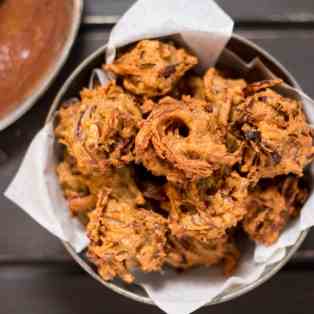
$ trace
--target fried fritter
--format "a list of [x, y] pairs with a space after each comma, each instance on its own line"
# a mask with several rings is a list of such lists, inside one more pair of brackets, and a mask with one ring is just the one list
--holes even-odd
[[112, 64], [105, 65], [105, 69], [113, 72], [119, 76], [123, 76], [123, 84], [126, 89], [132, 93], [138, 95], [144, 95], [149, 97], [165, 95], [170, 92], [177, 82], [184, 74], [187, 71], [197, 64], [198, 60], [182, 48], [178, 49], [171, 43], [166, 43], [156, 40], [142, 40], [135, 45], [130, 51], [123, 54]]
[[194, 181], [201, 178], [211, 176], [214, 171], [223, 167], [232, 167], [239, 159], [239, 150], [233, 152], [229, 152], [226, 145], [224, 136], [220, 135], [219, 125], [207, 102], [189, 97], [183, 97], [182, 102], [170, 97], [165, 97], [159, 103], [143, 123], [136, 137], [135, 144], [136, 162], [140, 162], [156, 176], [166, 176], [169, 181], [176, 182], [183, 182], [187, 179]]
[[307, 191], [299, 186], [299, 178], [292, 176], [290, 176], [281, 180], [281, 182], [274, 182], [264, 190], [260, 185], [252, 192], [249, 195], [247, 203], [247, 208], [248, 212], [243, 221], [243, 228], [252, 239], [258, 242], [268, 246], [276, 242], [281, 232], [292, 217], [298, 214], [300, 209], [307, 199], [308, 193]]
[[224, 78], [220, 72], [214, 68], [210, 68], [206, 73], [204, 77], [205, 98], [212, 104], [213, 110], [217, 114], [219, 123], [227, 127], [230, 113], [232, 105], [237, 104], [243, 101], [245, 96], [244, 89], [247, 85], [244, 79], [230, 79]]
[[129, 206], [134, 206], [137, 204], [144, 204], [145, 200], [140, 191], [138, 190], [133, 178], [131, 169], [125, 167], [112, 170], [106, 174], [107, 176], [95, 174], [87, 175], [83, 175], [77, 168], [74, 160], [70, 156], [66, 155], [64, 160], [57, 165], [57, 173], [64, 195], [68, 202], [72, 214], [77, 215], [88, 212], [96, 208], [96, 205], [99, 193], [103, 190], [111, 189], [115, 197], [123, 199], [131, 204]]
[[246, 97], [251, 96], [260, 91], [269, 88], [275, 87], [283, 83], [283, 80], [279, 79], [275, 79], [271, 80], [265, 80], [252, 83], [248, 85], [244, 88], [244, 93]]
[[105, 173], [111, 166], [120, 167], [128, 163], [134, 159], [133, 153], [134, 141], [135, 136], [138, 130], [138, 124], [141, 120], [141, 112], [135, 101], [134, 97], [125, 92], [112, 81], [108, 85], [94, 89], [86, 89], [81, 92], [81, 101], [75, 104], [59, 110], [58, 114], [59, 122], [55, 130], [55, 133], [60, 142], [66, 146], [69, 154], [76, 160], [77, 166], [82, 173], [88, 175], [92, 173]]
[[88, 179], [79, 172], [75, 170], [75, 167], [74, 167], [66, 161], [60, 162], [57, 168], [57, 172], [60, 184], [63, 190], [65, 198], [67, 199], [70, 211], [75, 216], [89, 211], [95, 209], [97, 200], [97, 195], [100, 189], [103, 185], [104, 178], [102, 176], [98, 176], [91, 179]]
[[[274, 244], [287, 223], [298, 214], [307, 197], [308, 193], [301, 183], [304, 167], [314, 159], [313, 132], [307, 122], [300, 102], [282, 96], [271, 89], [282, 82], [281, 80], [263, 81], [248, 85], [245, 80], [228, 78], [218, 70], [210, 68], [202, 78], [189, 70], [197, 64], [197, 58], [173, 44], [154, 40], [143, 40], [122, 53], [114, 63], [103, 67], [117, 75], [117, 82], [112, 81], [105, 86], [82, 91], [80, 100], [65, 103], [58, 113], [59, 120], [55, 132], [57, 138], [65, 147], [64, 159], [58, 165], [57, 172], [62, 190], [73, 215], [86, 218], [84, 222], [90, 242], [87, 255], [104, 280], [111, 280], [118, 277], [128, 283], [135, 281], [133, 271], [137, 269], [148, 272], [161, 270], [166, 264], [178, 269], [223, 264], [225, 274], [231, 274], [237, 264], [240, 254], [236, 246], [236, 232], [243, 229], [249, 238], [265, 245]], [[126, 91], [118, 85], [122, 83]]]
[[[257, 183], [260, 178], [272, 178], [276, 176], [292, 173], [302, 177], [304, 167], [312, 161], [314, 156], [314, 148], [312, 142], [312, 131], [305, 118], [300, 102], [284, 97], [270, 89], [257, 91], [257, 84], [250, 89], [258, 92], [252, 95], [247, 97], [245, 101], [234, 107], [231, 117], [231, 128], [236, 136], [244, 143], [241, 166], [241, 171], [246, 174], [252, 182]], [[263, 89], [268, 86], [263, 82], [259, 85]], [[273, 85], [272, 80], [268, 84]]]
[[231, 237], [226, 236], [205, 243], [191, 237], [186, 237], [179, 240], [176, 237], [170, 236], [167, 243], [167, 258], [166, 260], [169, 265], [178, 269], [186, 269], [199, 266], [206, 266], [208, 267], [223, 262], [224, 266], [224, 274], [227, 276], [232, 274], [236, 267], [240, 254], [240, 253]]
[[188, 96], [190, 96], [197, 99], [205, 100], [205, 88], [204, 81], [201, 77], [194, 75], [185, 75], [178, 83], [171, 93], [170, 97], [171, 96], [175, 98], [180, 99], [183, 95]]
[[98, 200], [97, 209], [89, 214], [90, 221], [87, 227], [87, 233], [91, 242], [88, 248], [88, 256], [93, 263], [97, 266], [99, 273], [103, 279], [108, 280], [119, 277], [128, 283], [135, 281], [131, 270], [138, 268], [145, 272], [159, 271], [164, 263], [166, 256], [165, 249], [166, 239], [165, 235], [167, 229], [166, 220], [156, 213], [140, 208], [136, 208], [124, 201], [113, 196], [109, 191], [103, 191]]
[[233, 79], [225, 78], [218, 70], [214, 68], [209, 68], [204, 77], [204, 81], [205, 93], [206, 97], [210, 102], [214, 103], [221, 102], [225, 102], [229, 97], [233, 104], [237, 104], [243, 100], [244, 96], [243, 90], [247, 87], [247, 83], [242, 79]]
[[168, 184], [167, 193], [171, 206], [169, 217], [169, 226], [171, 233], [179, 239], [188, 237], [203, 242], [213, 241], [224, 236], [229, 229], [236, 226], [244, 217], [247, 212], [246, 206], [246, 202], [248, 182], [245, 178], [241, 178], [236, 172], [232, 172], [225, 178], [217, 179], [217, 177], [211, 177], [195, 182], [188, 184], [184, 187], [172, 184]]

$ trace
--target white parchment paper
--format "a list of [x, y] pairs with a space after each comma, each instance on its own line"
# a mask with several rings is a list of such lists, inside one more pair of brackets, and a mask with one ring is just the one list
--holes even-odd
[[107, 54], [107, 62], [111, 64], [115, 57], [116, 49], [141, 39], [156, 38], [177, 34], [181, 36], [183, 41], [188, 44], [189, 48], [198, 56], [201, 65], [206, 68], [214, 64], [232, 34], [234, 22], [214, 1], [208, 0], [199, 0], [195, 1], [187, 0], [139, 0], [126, 12], [115, 26], [109, 36]]
[[[124, 15], [114, 28], [109, 39], [107, 54], [107, 62], [112, 62], [116, 53], [116, 49], [138, 40], [146, 38], [154, 38], [172, 35], [178, 36], [200, 59], [202, 69], [214, 65], [221, 53], [232, 33], [233, 21], [211, 0], [199, 0], [195, 1], [187, 0], [140, 0]], [[294, 244], [302, 231], [314, 225], [314, 211], [312, 210], [314, 202], [313, 192], [302, 210], [300, 217], [291, 223], [282, 234], [278, 242], [270, 247], [248, 245], [244, 251], [238, 268], [235, 274], [227, 279], [222, 276], [220, 269], [214, 267], [209, 269], [202, 268], [193, 270], [180, 274], [170, 270], [166, 270], [162, 273], [147, 274], [137, 273], [137, 283], [143, 286], [152, 299], [161, 309], [170, 314], [188, 314], [209, 302], [222, 293], [228, 291], [236, 286], [246, 286], [256, 281], [262, 274], [267, 266], [280, 261], [286, 254], [286, 248]], [[69, 242], [78, 253], [89, 244], [84, 230], [78, 221], [70, 216], [55, 174], [56, 159], [54, 147], [55, 142], [51, 120], [36, 136], [30, 146], [16, 176], [4, 194], [18, 205], [36, 221], [62, 240]], [[225, 50], [224, 54], [230, 64], [245, 72], [258, 66], [267, 78], [272, 75], [259, 60], [255, 60], [252, 64], [248, 65]], [[296, 94], [302, 98], [309, 121], [314, 124], [314, 104], [312, 100], [302, 93], [284, 86], [284, 91]], [[106, 81], [102, 73], [99, 81]]]

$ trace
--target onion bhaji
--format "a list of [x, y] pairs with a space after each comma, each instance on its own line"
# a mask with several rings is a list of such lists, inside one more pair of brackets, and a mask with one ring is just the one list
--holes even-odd
[[75, 216], [89, 211], [95, 209], [97, 201], [97, 197], [98, 193], [101, 189], [106, 179], [102, 176], [95, 176], [91, 177], [85, 176], [77, 170], [75, 166], [68, 161], [69, 158], [59, 163], [57, 167], [57, 173], [59, 180], [61, 186], [63, 190], [65, 198], [67, 199], [69, 208], [72, 214]]
[[226, 145], [226, 140], [219, 130], [220, 126], [216, 120], [216, 116], [211, 110], [211, 106], [205, 101], [194, 99], [189, 96], [184, 96], [181, 101], [168, 97], [161, 99], [158, 104], [148, 117], [142, 124], [135, 141], [135, 152], [137, 162], [142, 162], [146, 168], [150, 170], [155, 176], [166, 176], [169, 181], [178, 182], [183, 182], [187, 179], [194, 181], [201, 178], [205, 178], [212, 175], [215, 170], [219, 170], [222, 167], [231, 167], [240, 159], [239, 150], [230, 153]]
[[250, 180], [256, 183], [262, 178], [272, 178], [277, 176], [292, 173], [302, 177], [304, 167], [312, 161], [314, 156], [314, 150], [312, 140], [312, 131], [305, 118], [300, 102], [282, 96], [266, 86], [272, 86], [274, 82], [271, 81], [267, 82], [260, 82], [253, 85], [247, 89], [255, 92], [250, 95], [241, 103], [233, 108], [231, 116], [231, 127], [235, 135], [244, 142], [241, 166], [241, 171], [247, 174]]
[[71, 213], [83, 219], [90, 242], [87, 251], [88, 257], [104, 280], [111, 280], [117, 277], [128, 283], [134, 282], [134, 269], [146, 272], [159, 271], [166, 265], [182, 270], [194, 267], [222, 264], [226, 275], [230, 275], [236, 267], [240, 254], [237, 244], [238, 239], [245, 237], [267, 246], [276, 242], [287, 223], [299, 213], [308, 196], [308, 191], [303, 179], [305, 167], [314, 159], [313, 132], [304, 115], [301, 102], [283, 96], [274, 90], [281, 80], [263, 81], [249, 84], [243, 79], [228, 78], [225, 72], [210, 67], [203, 76], [190, 71], [197, 63], [197, 59], [183, 48], [156, 40], [143, 40], [121, 53], [113, 64], [103, 67], [117, 75], [117, 81], [111, 81], [107, 85], [83, 90], [80, 99], [65, 103], [58, 112], [55, 134], [64, 149], [63, 159], [57, 165], [57, 175]]
[[281, 232], [291, 218], [296, 216], [307, 198], [308, 194], [307, 190], [301, 187], [300, 188], [299, 179], [291, 175], [278, 182], [277, 181], [265, 188], [257, 186], [255, 190], [249, 194], [247, 202], [247, 212], [248, 212], [243, 221], [243, 227], [246, 233], [254, 240], [268, 246], [276, 242]]
[[125, 281], [129, 283], [135, 281], [131, 271], [138, 267], [143, 271], [148, 272], [157, 271], [161, 269], [166, 257], [165, 249], [166, 241], [166, 232], [167, 228], [166, 219], [155, 213], [142, 208], [136, 208], [121, 199], [112, 196], [110, 191], [103, 190], [98, 199], [97, 208], [89, 214], [90, 221], [87, 226], [87, 233], [91, 242], [88, 248], [88, 256], [96, 265], [101, 276], [106, 280], [110, 280], [117, 276], [121, 277]]
[[170, 201], [169, 226], [171, 233], [179, 239], [189, 237], [197, 240], [201, 242], [209, 242], [213, 240], [218, 239], [225, 235], [229, 229], [236, 226], [243, 218], [247, 212], [246, 207], [247, 188], [248, 184], [246, 179], [240, 177], [237, 173], [233, 172], [228, 175], [226, 179], [222, 179], [218, 180], [211, 177], [195, 182], [189, 184], [185, 187], [168, 184], [167, 193]]
[[75, 158], [78, 167], [82, 173], [87, 174], [94, 172], [102, 173], [107, 171], [110, 166], [118, 167], [127, 164], [134, 159], [133, 152], [134, 140], [138, 130], [138, 125], [142, 118], [140, 110], [133, 96], [127, 93], [113, 81], [102, 87], [98, 87], [94, 89], [86, 89], [81, 92], [81, 101], [66, 107], [59, 110], [58, 115], [60, 121], [55, 131], [55, 133], [60, 143], [65, 145], [70, 155]]
[[132, 169], [125, 167], [112, 170], [106, 174], [106, 176], [97, 174], [83, 175], [77, 168], [73, 159], [66, 155], [64, 160], [57, 165], [57, 173], [64, 195], [68, 202], [69, 208], [74, 216], [79, 214], [83, 214], [95, 209], [99, 193], [104, 189], [112, 189], [116, 197], [122, 198], [129, 202], [132, 201], [131, 205], [140, 204], [144, 204], [144, 198], [141, 193], [137, 188], [132, 175]]
[[105, 69], [113, 72], [123, 78], [123, 85], [128, 91], [136, 95], [142, 95], [150, 97], [164, 95], [170, 92], [180, 78], [190, 69], [197, 64], [198, 60], [184, 49], [180, 48], [178, 49], [171, 43], [164, 43], [157, 40], [143, 40], [130, 50], [121, 56], [112, 64], [105, 65]]
[[180, 269], [186, 269], [198, 266], [206, 266], [208, 267], [223, 262], [224, 270], [224, 274], [227, 276], [232, 274], [235, 269], [240, 256], [240, 252], [231, 237], [226, 235], [220, 238], [203, 243], [192, 237], [188, 237], [179, 239], [173, 236], [170, 236], [167, 243], [167, 253], [166, 262], [173, 267]]
[[205, 99], [205, 87], [203, 78], [193, 74], [188, 74], [184, 76], [183, 76], [177, 84], [176, 86], [173, 90], [170, 95], [174, 98], [180, 99], [183, 95], [190, 96], [196, 99], [206, 100]]
[[216, 113], [218, 118], [218, 122], [221, 123], [227, 130], [229, 119], [230, 113], [232, 106], [242, 102], [244, 99], [244, 89], [247, 85], [244, 79], [228, 79], [223, 77], [217, 69], [211, 68], [207, 72], [204, 77], [204, 82], [205, 96], [206, 100], [212, 104], [213, 109]]

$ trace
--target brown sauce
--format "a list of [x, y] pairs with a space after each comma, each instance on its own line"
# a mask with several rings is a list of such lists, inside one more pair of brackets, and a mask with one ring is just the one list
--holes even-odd
[[73, 4], [72, 0], [0, 0], [0, 117], [11, 111], [29, 96], [40, 80], [48, 71], [53, 62], [60, 53], [64, 43], [69, 33]]

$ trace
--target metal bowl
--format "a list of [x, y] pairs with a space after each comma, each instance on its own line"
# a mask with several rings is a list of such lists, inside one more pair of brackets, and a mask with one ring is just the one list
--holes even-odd
[[[76, 97], [82, 87], [87, 86], [92, 69], [96, 68], [103, 63], [106, 46], [103, 46], [96, 51], [81, 63], [64, 84], [55, 99], [46, 120], [49, 121], [53, 118], [55, 112], [63, 101], [72, 97]], [[258, 56], [268, 68], [277, 76], [281, 78], [287, 83], [297, 88], [300, 88], [297, 82], [284, 66], [275, 59], [263, 49], [250, 41], [238, 35], [234, 34], [226, 47], [235, 53], [245, 61], [249, 62]], [[120, 294], [133, 300], [152, 305], [155, 304], [141, 287], [137, 285], [127, 285], [118, 280], [111, 282], [104, 281], [90, 265], [84, 257], [84, 254], [77, 254], [69, 243], [63, 242], [66, 249], [80, 266], [95, 279], [105, 286]], [[259, 279], [248, 285], [234, 287], [224, 292], [206, 305], [212, 305], [228, 301], [238, 297], [248, 292], [257, 287], [269, 279], [274, 275], [285, 265], [300, 246], [307, 235], [308, 231], [303, 231], [295, 244], [287, 249], [286, 256], [280, 261], [267, 267]]]
[[32, 87], [32, 91], [30, 95], [21, 103], [16, 105], [14, 109], [8, 112], [4, 117], [0, 119], [0, 131], [4, 129], [13, 123], [29, 110], [35, 103], [39, 98], [48, 88], [53, 81], [64, 64], [69, 54], [77, 35], [80, 26], [81, 18], [83, 10], [83, 0], [71, 0], [73, 4], [72, 20], [70, 24], [70, 29], [67, 37], [62, 48], [59, 53], [55, 60], [38, 82]]

